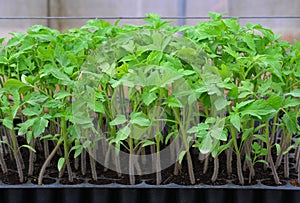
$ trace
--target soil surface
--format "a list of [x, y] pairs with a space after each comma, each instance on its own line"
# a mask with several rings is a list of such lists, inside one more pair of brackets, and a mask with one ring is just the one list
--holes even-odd
[[[68, 176], [66, 168], [61, 178], [58, 178], [57, 162], [61, 155], [56, 155], [46, 170], [44, 175], [43, 184], [52, 184], [58, 181], [62, 184], [80, 184], [85, 181], [91, 184], [101, 185], [115, 183], [130, 185], [130, 179], [128, 175], [120, 174], [110, 170], [108, 170], [99, 164], [96, 164], [97, 180], [92, 180], [91, 170], [88, 155], [86, 161], [86, 168], [84, 171], [81, 167], [81, 162], [75, 167], [74, 158], [69, 159], [72, 167], [73, 182], [68, 181]], [[224, 153], [219, 156], [219, 166], [218, 177], [216, 181], [212, 182], [211, 178], [214, 170], [213, 162], [212, 158], [209, 159], [209, 163], [206, 171], [204, 173], [204, 161], [198, 161], [198, 155], [192, 153], [193, 168], [196, 184], [219, 185], [224, 185], [230, 182], [237, 185], [240, 185], [237, 175], [236, 164], [236, 159], [233, 155], [232, 164], [232, 173], [228, 176], [226, 161], [226, 155]], [[175, 165], [161, 171], [160, 185], [163, 185], [173, 183], [181, 185], [191, 185], [188, 171], [187, 162], [184, 160], [176, 175], [174, 173]], [[36, 159], [33, 165], [34, 170], [33, 175], [29, 176], [28, 177], [29, 155], [28, 149], [21, 148], [21, 153], [25, 167], [23, 170], [24, 178], [24, 182], [30, 182], [36, 185], [39, 173], [39, 172], [45, 160], [43, 151], [37, 150], [37, 154]], [[265, 185], [275, 186], [271, 170], [261, 163], [257, 163], [254, 167], [255, 171], [255, 175], [250, 184], [248, 180], [249, 174], [248, 168], [243, 174], [245, 181], [244, 185], [254, 185], [260, 181]], [[15, 162], [11, 160], [9, 155], [5, 155], [5, 161], [9, 170], [8, 174], [4, 174], [0, 170], [0, 180], [6, 184], [20, 184]], [[297, 180], [296, 172], [294, 168], [290, 167], [290, 178], [284, 178], [283, 163], [277, 170], [280, 179], [283, 185], [288, 182], [295, 186], [300, 187], [300, 185]], [[140, 176], [136, 175], [134, 178], [136, 184], [143, 182], [153, 185], [157, 185], [157, 174], [150, 174]], [[18, 138], [19, 144], [26, 143], [25, 139]], [[54, 148], [53, 144], [50, 141], [49, 144], [50, 151]], [[292, 158], [290, 161], [290, 166], [294, 165]], [[72, 153], [69, 157], [73, 157]], [[83, 175], [82, 171], [86, 172]]]

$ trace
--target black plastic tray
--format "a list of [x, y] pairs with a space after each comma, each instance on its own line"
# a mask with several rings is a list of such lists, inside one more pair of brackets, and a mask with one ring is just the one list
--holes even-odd
[[289, 183], [283, 186], [267, 186], [260, 183], [250, 186], [241, 186], [230, 183], [223, 185], [216, 186], [208, 185], [198, 185], [184, 186], [175, 184], [161, 185], [150, 185], [143, 182], [136, 185], [123, 185], [114, 183], [105, 185], [96, 185], [88, 183], [85, 179], [85, 183], [74, 185], [63, 185], [56, 181], [55, 183], [41, 186], [30, 183], [19, 185], [10, 185], [0, 184], [0, 203], [19, 203], [23, 202], [42, 203], [84, 203], [88, 202], [95, 203], [112, 203], [116, 202], [125, 203], [163, 203], [167, 202], [178, 203], [281, 203], [285, 202], [290, 203], [300, 203], [300, 187], [293, 186]]

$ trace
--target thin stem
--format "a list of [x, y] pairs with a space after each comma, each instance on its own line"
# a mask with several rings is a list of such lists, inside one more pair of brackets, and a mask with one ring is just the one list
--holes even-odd
[[49, 155], [49, 144], [48, 140], [44, 140], [43, 143], [44, 141], [44, 154], [46, 160]]
[[86, 151], [84, 148], [81, 154], [81, 172], [84, 177], [86, 174]]
[[46, 169], [50, 163], [52, 159], [58, 150], [60, 146], [60, 145], [62, 142], [62, 140], [58, 141], [55, 147], [48, 157], [47, 158], [44, 163], [40, 171], [38, 179], [38, 184], [41, 185], [42, 185], [42, 182], [44, 174], [46, 170]]
[[0, 162], [1, 168], [4, 174], [7, 174], [8, 171], [6, 163], [3, 157], [3, 154], [1, 149], [0, 156]]
[[[28, 175], [31, 176], [33, 175], [33, 168], [34, 170], [33, 166], [34, 158], [34, 153], [31, 149], [30, 151], [29, 160], [29, 164]], [[30, 142], [30, 145], [33, 149], [35, 146], [35, 141], [33, 138]]]
[[[19, 150], [17, 142], [17, 139], [15, 134], [15, 130], [13, 130], [15, 129], [11, 130], [11, 138], [13, 150], [13, 153], [17, 167], [17, 169], [19, 176], [20, 183], [23, 183], [24, 181], [23, 170], [21, 161], [20, 156]], [[13, 120], [12, 114], [11, 116], [10, 114], [11, 120]]]
[[203, 170], [203, 174], [207, 174], [206, 173], [208, 169], [209, 160], [209, 156], [208, 156], [205, 158]]
[[231, 134], [233, 141], [233, 143], [237, 159], [237, 171], [239, 182], [242, 185], [244, 185], [244, 179], [242, 169], [241, 157], [240, 152], [237, 141], [236, 132], [235, 128], [232, 125], [231, 130]]
[[187, 138], [186, 133], [184, 129], [184, 127], [181, 121], [180, 122], [180, 117], [178, 111], [175, 109], [173, 109], [173, 110], [175, 117], [175, 118], [179, 124], [179, 126], [183, 140], [184, 146], [186, 151], [186, 155], [188, 166], [188, 170], [191, 184], [195, 184], [195, 178], [193, 168], [192, 158], [191, 157], [188, 144], [187, 142]]
[[94, 159], [90, 154], [89, 156], [90, 160], [90, 165], [92, 174], [92, 178], [95, 182], [97, 179], [96, 164], [96, 163]]
[[75, 158], [74, 159], [74, 167], [76, 171], [79, 169], [79, 158], [77, 157]]
[[278, 176], [274, 162], [272, 156], [271, 152], [271, 148], [269, 138], [269, 125], [267, 121], [266, 125], [265, 132], [266, 143], [268, 155], [267, 153], [267, 159], [269, 163], [270, 168], [271, 168], [275, 183], [278, 185], [282, 184], [281, 183]]
[[211, 180], [213, 182], [215, 182], [217, 180], [219, 169], [219, 160], [217, 155], [215, 158], [214, 156], [214, 169], [213, 174]]
[[135, 184], [134, 168], [134, 164], [133, 155], [134, 151], [133, 150], [134, 146], [133, 148], [133, 140], [130, 136], [129, 139], [129, 147], [130, 151], [129, 158], [129, 173], [130, 183], [131, 185]]
[[226, 155], [227, 165], [226, 163], [227, 169], [227, 174], [229, 178], [232, 174], [232, 149], [230, 148], [226, 150]]

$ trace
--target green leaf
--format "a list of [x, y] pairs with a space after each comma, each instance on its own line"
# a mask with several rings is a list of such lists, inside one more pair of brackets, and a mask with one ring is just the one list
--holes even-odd
[[43, 107], [48, 108], [55, 109], [59, 109], [65, 106], [64, 105], [60, 100], [51, 100], [47, 101], [44, 105], [43, 103]]
[[142, 97], [143, 102], [148, 106], [154, 101], [159, 97], [153, 92], [149, 93], [147, 92], [143, 92]]
[[27, 131], [26, 134], [26, 139], [27, 143], [30, 143], [33, 139], [32, 131]]
[[181, 151], [178, 158], [179, 163], [181, 164], [185, 155], [187, 152], [188, 151]]
[[208, 12], [209, 16], [212, 20], [217, 21], [222, 19], [222, 15], [218, 13], [214, 12]]
[[154, 141], [148, 140], [143, 140], [142, 143], [142, 147], [151, 146], [149, 145], [153, 145], [156, 143]]
[[94, 105], [94, 109], [93, 109], [95, 112], [105, 114], [105, 111], [103, 103], [99, 101], [95, 101]]
[[236, 33], [239, 31], [241, 26], [240, 25], [237, 21], [236, 19], [226, 19], [222, 21], [225, 23], [224, 24], [233, 32]]
[[131, 131], [129, 126], [127, 124], [126, 126], [118, 131], [115, 139], [114, 140], [115, 143], [119, 143], [119, 142], [128, 138], [130, 134]]
[[290, 97], [286, 98], [284, 101], [284, 103], [283, 107], [285, 108], [299, 106], [300, 104], [300, 99], [296, 98], [288, 98]]
[[253, 36], [249, 35], [250, 34], [246, 34], [242, 36], [242, 40], [245, 42], [246, 42], [247, 45], [251, 50], [256, 51], [256, 46], [254, 41]]
[[297, 113], [293, 111], [289, 112], [287, 112], [287, 113], [283, 115], [282, 119], [284, 124], [285, 124], [286, 127], [289, 132], [294, 133], [298, 132], [298, 126], [297, 117]]
[[36, 116], [40, 115], [41, 111], [41, 110], [36, 107], [30, 107], [32, 108], [28, 107], [30, 108], [26, 108], [22, 110], [23, 115], [28, 116]]
[[63, 166], [65, 162], [65, 158], [61, 157], [58, 161], [57, 167], [59, 171], [61, 171]]
[[248, 138], [252, 133], [254, 129], [252, 128], [247, 128], [249, 129], [245, 129], [242, 135], [242, 141], [245, 141], [247, 138], [248, 140]]
[[235, 108], [236, 107], [238, 109], [240, 109], [248, 105], [253, 102], [255, 101], [253, 100], [246, 100], [248, 101], [244, 101], [240, 103], [236, 104]]
[[28, 87], [28, 85], [16, 79], [8, 79], [4, 84], [4, 88], [5, 88], [9, 90], [14, 89], [19, 89], [23, 87]]
[[70, 151], [75, 150], [74, 154], [74, 158], [78, 157], [82, 152], [83, 150], [83, 146], [79, 144], [80, 145], [76, 145], [72, 147]]
[[22, 148], [26, 148], [36, 153], [36, 151], [32, 146], [28, 145], [22, 145], [22, 147], [21, 145], [19, 149]]
[[168, 106], [169, 107], [179, 107], [179, 108], [183, 107], [183, 105], [178, 98], [177, 98], [173, 95], [171, 95], [167, 97], [167, 101], [165, 102]]
[[62, 99], [66, 97], [67, 97], [72, 95], [68, 92], [64, 90], [59, 90], [59, 93], [58, 91], [55, 95], [54, 93], [54, 98], [57, 100]]
[[256, 138], [257, 138], [262, 141], [266, 143], [266, 137], [263, 135], [261, 135], [257, 134], [253, 136]]
[[127, 122], [126, 116], [121, 114], [118, 114], [115, 119], [110, 122], [110, 125], [113, 126], [123, 124], [126, 122]]
[[35, 138], [36, 138], [42, 134], [44, 131], [45, 133], [45, 130], [48, 125], [49, 121], [42, 117], [40, 118], [38, 118], [34, 123], [32, 127], [33, 134]]
[[130, 122], [131, 124], [135, 124], [141, 126], [146, 127], [150, 126], [151, 122], [148, 118], [146, 118], [144, 114], [141, 112], [132, 112], [130, 115]]
[[280, 145], [277, 143], [275, 143], [276, 151], [277, 156], [279, 156], [281, 149]]
[[29, 127], [33, 126], [33, 125], [36, 121], [36, 120], [40, 118], [36, 117], [34, 118], [28, 119], [24, 122], [17, 125], [21, 127], [19, 128], [18, 132], [18, 135], [25, 135], [27, 132]]
[[256, 161], [257, 162], [262, 163], [268, 165], [270, 164], [265, 160], [261, 159]]
[[277, 111], [280, 109], [284, 102], [284, 97], [276, 95], [271, 95], [266, 101], [267, 104]]
[[45, 135], [40, 138], [40, 140], [53, 140], [54, 138], [54, 136], [50, 134], [46, 135]]
[[246, 115], [250, 115], [259, 118], [257, 119], [262, 119], [262, 116], [265, 116], [276, 112], [274, 108], [273, 108], [269, 105], [266, 104], [268, 103], [264, 100], [257, 100], [246, 107], [241, 113], [242, 116]]
[[210, 136], [205, 136], [204, 140], [201, 142], [200, 148], [200, 152], [203, 154], [205, 154], [211, 152], [213, 148], [212, 144], [212, 140]]
[[13, 128], [13, 121], [11, 120], [7, 117], [5, 117], [2, 121], [3, 125], [8, 128], [8, 129], [13, 130], [14, 126]]
[[252, 160], [250, 156], [246, 154], [246, 159], [252, 163]]
[[232, 114], [230, 117], [230, 121], [235, 128], [239, 131], [240, 131], [241, 123], [241, 119], [238, 113], [234, 113], [236, 114]]
[[294, 89], [294, 90], [287, 94], [288, 95], [290, 95], [294, 97], [300, 97], [300, 89]]
[[24, 97], [25, 102], [31, 105], [38, 105], [36, 104], [44, 103], [48, 98], [49, 97], [45, 95], [39, 94], [37, 92], [33, 92], [29, 94]]
[[289, 153], [289, 151], [296, 148], [296, 146], [295, 145], [291, 145], [286, 149], [284, 150], [283, 155], [287, 155], [285, 154]]
[[218, 97], [214, 102], [213, 100], [214, 104], [214, 105], [217, 111], [219, 111], [223, 109], [228, 106], [231, 102], [226, 100], [225, 97]]

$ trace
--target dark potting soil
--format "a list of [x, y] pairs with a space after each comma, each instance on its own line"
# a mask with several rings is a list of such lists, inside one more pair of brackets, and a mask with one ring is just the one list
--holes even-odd
[[291, 185], [295, 186], [300, 187], [300, 183], [297, 182], [297, 179], [291, 179], [290, 182]]
[[[17, 172], [14, 172], [10, 171], [6, 174], [3, 174], [2, 178], [1, 176], [1, 179], [4, 184], [8, 184], [12, 185], [21, 184], [20, 181], [19, 177]], [[24, 174], [24, 182], [28, 181], [27, 180], [27, 178]]]
[[[205, 174], [204, 171], [204, 161], [198, 161], [198, 155], [192, 153], [193, 168], [195, 179], [195, 184], [221, 185], [231, 182], [239, 186], [239, 182], [237, 177], [236, 162], [235, 156], [233, 156], [232, 163], [232, 172], [230, 177], [227, 173], [226, 156], [224, 153], [219, 156], [219, 168], [218, 177], [216, 181], [212, 183], [211, 179], [214, 169], [213, 162], [211, 159]], [[75, 177], [73, 182], [68, 181], [68, 175], [66, 171], [64, 172], [62, 177], [59, 182], [62, 184], [69, 184], [73, 185], [82, 183], [84, 178], [87, 179], [90, 184], [96, 184], [100, 185], [104, 184], [117, 183], [127, 185], [131, 184], [130, 183], [128, 175], [121, 175], [111, 170], [104, 170], [104, 167], [99, 164], [98, 163], [96, 169], [98, 177], [96, 181], [92, 180], [89, 159], [87, 155], [86, 172], [83, 176], [81, 170], [81, 163], [79, 160], [79, 168], [75, 169], [74, 166], [74, 160], [70, 158], [70, 163], [72, 167], [73, 177]], [[178, 175], [174, 175], [174, 166], [171, 166], [161, 171], [161, 185], [173, 183], [181, 185], [191, 185], [188, 171], [187, 162], [183, 161], [181, 167], [178, 172]], [[34, 163], [34, 175], [27, 177], [29, 155], [28, 150], [22, 147], [21, 152], [25, 166], [25, 169], [23, 170], [25, 181], [30, 180], [33, 184], [37, 184], [37, 180], [41, 167], [45, 160], [43, 153], [37, 153], [36, 160]], [[255, 172], [255, 176], [252, 181], [251, 185], [257, 183], [257, 180], [270, 180], [268, 181], [264, 181], [263, 184], [274, 186], [275, 185], [272, 174], [270, 169], [265, 167], [263, 163], [258, 163], [254, 166]], [[0, 171], [0, 178], [4, 184], [20, 184], [15, 162], [10, 160], [8, 155], [5, 159], [8, 168], [10, 169], [8, 174], [4, 174]], [[47, 169], [44, 175], [43, 184], [51, 184], [55, 182], [55, 178], [58, 178], [57, 161], [61, 155], [56, 155]], [[146, 174], [148, 175], [135, 176], [135, 185], [144, 182], [153, 185], [157, 185], [156, 174]], [[297, 182], [297, 179], [293, 174], [294, 169], [290, 169], [291, 175], [289, 180], [285, 180], [296, 186], [300, 186]], [[283, 165], [281, 165], [277, 171], [281, 180], [284, 180]], [[244, 185], [250, 185], [247, 179], [249, 174], [248, 170], [242, 172], [245, 179]], [[18, 138], [20, 143], [26, 143], [25, 139]], [[49, 142], [50, 152], [53, 148], [53, 144]], [[71, 154], [70, 157], [74, 157]], [[287, 182], [283, 181], [281, 182], [285, 183]]]
[[73, 185], [80, 184], [84, 182], [84, 180], [75, 178], [74, 177], [72, 182], [67, 179], [63, 178], [65, 179], [62, 179], [58, 182], [64, 185]]
[[270, 179], [268, 180], [264, 180], [261, 182], [263, 185], [272, 186], [283, 186], [287, 184], [287, 182], [283, 180], [280, 180], [281, 184], [280, 185], [276, 184], [274, 180]]
[[[42, 183], [42, 184], [47, 185], [52, 184], [56, 182], [56, 180], [52, 178], [43, 178]], [[38, 177], [31, 177], [31, 183], [36, 184], [38, 184]]]
[[115, 182], [115, 180], [109, 179], [98, 179], [96, 180], [90, 180], [87, 182], [91, 184], [100, 185], [111, 184]]

